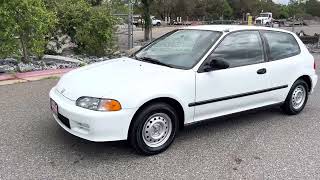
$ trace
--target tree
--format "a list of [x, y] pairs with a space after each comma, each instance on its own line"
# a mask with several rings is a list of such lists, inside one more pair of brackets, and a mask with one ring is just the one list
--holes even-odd
[[34, 54], [41, 57], [45, 49], [45, 46], [48, 40], [48, 35], [50, 31], [54, 26], [56, 22], [56, 18], [55, 14], [47, 10], [43, 1], [41, 0], [4, 0], [0, 5], [0, 23], [0, 55], [4, 57], [9, 55], [16, 54], [22, 51], [22, 61], [27, 62], [29, 61], [29, 55]]
[[59, 21], [56, 28], [71, 37], [71, 41], [77, 45], [76, 51], [79, 53], [84, 53], [89, 55], [102, 56], [106, 54], [113, 48], [114, 38], [114, 27], [116, 23], [116, 17], [112, 16], [112, 10], [110, 4], [106, 3], [99, 6], [93, 6], [85, 0], [47, 0], [49, 5], [49, 1], [51, 1], [51, 9], [57, 12], [57, 16]]
[[144, 21], [144, 39], [145, 41], [149, 41], [150, 39], [150, 34], [152, 26], [151, 17], [150, 19], [151, 14], [150, 12], [151, 6], [153, 2], [153, 0], [141, 0], [143, 12], [142, 14]]
[[231, 18], [233, 14], [233, 10], [229, 4], [227, 0], [224, 0], [223, 3], [223, 11], [222, 15], [226, 18]]
[[279, 18], [281, 19], [285, 19], [289, 18], [289, 13], [288, 6], [285, 5], [281, 5], [280, 10]]
[[225, 0], [206, 0], [205, 6], [206, 6], [205, 10], [206, 14], [206, 16], [212, 19], [218, 19], [222, 17], [229, 18], [231, 17], [233, 13], [233, 9], [230, 7], [229, 3]]
[[165, 19], [165, 17], [169, 17], [173, 15], [175, 6], [176, 6], [176, 0], [154, 0], [154, 1], [152, 5], [151, 10], [154, 14], [152, 15], [155, 15], [160, 18]]
[[313, 16], [317, 16], [320, 17], [320, 2], [316, 0], [308, 0], [306, 3], [306, 13], [307, 13]]
[[102, 4], [103, 0], [87, 0], [87, 2], [91, 4], [93, 6], [98, 6]]
[[259, 0], [228, 0], [231, 7], [234, 11], [235, 18], [236, 17], [240, 18], [242, 17], [247, 13], [255, 14], [256, 13], [252, 11], [255, 9], [256, 9], [258, 4]]
[[264, 12], [271, 12], [273, 14], [273, 18], [279, 18], [281, 11], [281, 5], [276, 4], [271, 0], [264, 0], [259, 2], [260, 6], [259, 4], [258, 13], [259, 13], [263, 11]]
[[128, 13], [129, 10], [128, 7], [123, 0], [111, 0], [113, 1], [108, 1], [108, 2], [103, 4], [103, 5], [108, 6], [110, 10], [111, 10], [113, 14], [117, 14], [120, 13], [118, 14]]
[[207, 16], [212, 19], [219, 19], [223, 13], [223, 0], [207, 0], [206, 3], [206, 8]]
[[89, 16], [88, 18], [79, 29], [77, 29], [75, 37], [76, 44], [78, 45], [78, 51], [86, 54], [98, 56], [102, 56], [111, 51], [112, 51], [114, 43], [114, 31], [115, 31], [114, 27], [116, 23], [116, 19], [110, 14], [111, 10], [105, 6], [97, 7], [89, 9]]
[[297, 2], [299, 1], [294, 0], [290, 0], [289, 4], [288, 5], [288, 12], [290, 17], [294, 17], [295, 16], [297, 18], [303, 17], [305, 14], [304, 8], [304, 4], [302, 3]]
[[86, 22], [88, 16], [89, 18], [89, 12], [91, 7], [89, 3], [84, 0], [49, 0], [53, 3], [51, 7], [52, 11], [56, 11], [58, 19], [58, 23], [56, 29], [60, 29], [63, 33], [69, 35], [74, 43], [75, 37], [78, 29], [82, 27], [84, 22]]
[[206, 3], [203, 3], [205, 2], [201, 0], [197, 0], [196, 2], [195, 0], [195, 4], [192, 14], [195, 18], [201, 20], [199, 19], [203, 19], [206, 15]]

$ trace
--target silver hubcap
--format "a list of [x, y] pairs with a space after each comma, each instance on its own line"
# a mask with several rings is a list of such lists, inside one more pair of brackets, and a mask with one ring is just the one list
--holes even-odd
[[298, 109], [300, 109], [303, 105], [305, 101], [306, 97], [306, 90], [304, 86], [300, 85], [296, 87], [293, 92], [292, 97], [292, 102], [293, 108], [297, 110]]
[[171, 134], [172, 130], [172, 122], [171, 118], [167, 115], [163, 113], [157, 113], [148, 118], [143, 127], [142, 135], [143, 139], [147, 146], [152, 147], [158, 147], [164, 144], [169, 138]]

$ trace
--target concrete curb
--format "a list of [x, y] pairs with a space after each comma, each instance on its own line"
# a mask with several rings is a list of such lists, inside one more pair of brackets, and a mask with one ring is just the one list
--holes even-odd
[[6, 74], [0, 75], [0, 85], [12, 84], [21, 82], [25, 82], [39, 80], [45, 78], [54, 77], [58, 77], [72, 70], [73, 70], [73, 68], [70, 68], [66, 69], [60, 69], [46, 70], [29, 72], [12, 74]]

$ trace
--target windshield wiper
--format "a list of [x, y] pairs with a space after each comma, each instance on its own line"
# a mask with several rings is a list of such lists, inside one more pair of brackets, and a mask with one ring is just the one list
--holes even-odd
[[158, 60], [148, 57], [141, 57], [139, 58], [135, 56], [136, 59], [139, 60], [146, 62], [150, 62], [151, 63], [160, 65], [168, 67], [173, 68], [173, 66], [162, 62]]

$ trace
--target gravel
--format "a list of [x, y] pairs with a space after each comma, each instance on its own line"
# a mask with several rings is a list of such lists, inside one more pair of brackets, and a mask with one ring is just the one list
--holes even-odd
[[[84, 65], [93, 63], [98, 62], [105, 61], [110, 59], [110, 57], [99, 57], [89, 56], [91, 57], [84, 56], [80, 56], [70, 55], [69, 58], [73, 58], [77, 61], [71, 62], [73, 61], [64, 61], [60, 59], [43, 59], [39, 60], [35, 58], [31, 58], [31, 60], [29, 63], [25, 63], [21, 62], [14, 58], [0, 59], [0, 73], [21, 72], [37, 71], [41, 70], [56, 69], [73, 68], [80, 67]], [[124, 55], [122, 54], [117, 54], [112, 57], [118, 57]]]

